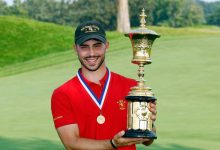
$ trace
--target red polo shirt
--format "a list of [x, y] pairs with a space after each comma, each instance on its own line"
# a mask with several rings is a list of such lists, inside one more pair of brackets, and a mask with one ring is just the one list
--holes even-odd
[[[127, 78], [115, 73], [111, 72], [107, 72], [105, 76], [100, 81], [101, 85], [98, 85], [87, 80], [82, 76], [79, 71], [78, 75], [71, 79], [55, 90], [52, 96], [51, 106], [54, 123], [56, 128], [66, 125], [71, 124], [78, 124], [79, 129], [80, 133], [80, 137], [100, 140], [111, 139], [120, 131], [127, 129], [127, 102], [124, 97], [129, 93], [131, 87], [136, 85], [136, 81], [132, 79]], [[97, 118], [101, 113], [105, 118], [105, 122], [102, 124], [97, 123]], [[135, 145], [130, 146], [118, 148], [121, 150], [135, 150]], [[94, 99], [95, 96], [98, 99]]]

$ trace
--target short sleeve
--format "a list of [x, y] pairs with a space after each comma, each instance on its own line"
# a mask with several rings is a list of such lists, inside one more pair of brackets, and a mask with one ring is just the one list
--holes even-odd
[[75, 123], [74, 118], [74, 113], [72, 109], [69, 97], [64, 93], [60, 91], [57, 89], [58, 90], [54, 90], [54, 91], [51, 98], [51, 110], [55, 127], [56, 128], [66, 125], [70, 124], [74, 124]]

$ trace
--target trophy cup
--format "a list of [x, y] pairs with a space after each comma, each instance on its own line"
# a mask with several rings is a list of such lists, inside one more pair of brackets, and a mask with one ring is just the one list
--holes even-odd
[[131, 30], [130, 32], [125, 34], [125, 36], [129, 37], [132, 43], [133, 55], [132, 63], [139, 65], [138, 74], [139, 79], [137, 81], [137, 86], [131, 88], [129, 93], [127, 97], [126, 95], [126, 99], [128, 102], [128, 121], [127, 125], [128, 129], [126, 130], [124, 136], [122, 137], [131, 138], [144, 138], [155, 139], [157, 138], [156, 134], [152, 131], [153, 125], [153, 121], [152, 123], [151, 116], [152, 114], [149, 109], [151, 107], [149, 106], [150, 102], [152, 102], [156, 101], [156, 98], [155, 98], [153, 93], [150, 88], [145, 85], [144, 74], [144, 65], [151, 64], [151, 48], [153, 43], [155, 39], [160, 37], [160, 35], [153, 31], [146, 28], [145, 21], [146, 16], [144, 8], [143, 7], [141, 15], [140, 16], [140, 26], [139, 28], [135, 30]]

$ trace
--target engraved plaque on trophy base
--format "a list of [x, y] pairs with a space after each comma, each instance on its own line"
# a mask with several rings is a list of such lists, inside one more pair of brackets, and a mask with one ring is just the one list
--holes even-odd
[[126, 130], [124, 136], [122, 137], [129, 138], [142, 138], [155, 139], [157, 138], [156, 134], [152, 131], [152, 126], [153, 126], [151, 118], [150, 119], [151, 113], [149, 109], [149, 102], [153, 102], [157, 99], [155, 97], [147, 96], [126, 96], [126, 98], [128, 101], [128, 105], [129, 110], [128, 115], [128, 130]]

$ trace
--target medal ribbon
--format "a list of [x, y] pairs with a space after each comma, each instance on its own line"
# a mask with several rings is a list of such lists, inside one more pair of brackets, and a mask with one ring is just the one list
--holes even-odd
[[97, 106], [101, 109], [103, 105], [108, 89], [110, 81], [111, 75], [109, 70], [108, 69], [107, 67], [107, 80], [105, 81], [104, 88], [102, 90], [101, 97], [98, 99], [97, 97], [91, 89], [84, 80], [80, 72], [80, 70], [78, 71], [77, 76], [80, 82], [84, 88], [90, 96]]

